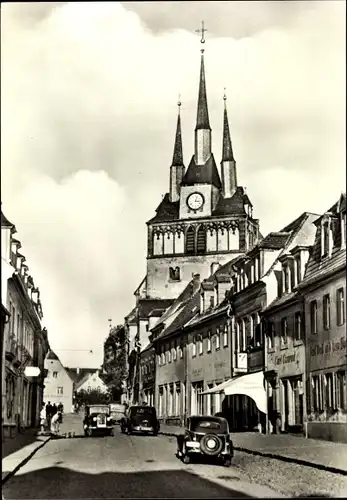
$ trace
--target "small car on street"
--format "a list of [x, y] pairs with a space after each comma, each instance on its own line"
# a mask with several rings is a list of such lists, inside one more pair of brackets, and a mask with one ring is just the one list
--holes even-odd
[[125, 414], [126, 409], [126, 405], [118, 403], [110, 403], [110, 414], [114, 425], [116, 424], [120, 424], [121, 421]]
[[84, 431], [85, 436], [89, 437], [96, 433], [109, 435], [113, 435], [113, 430], [112, 419], [110, 415], [110, 410], [109, 405], [103, 405], [100, 404], [96, 405], [85, 405], [85, 416], [83, 421]]
[[201, 416], [192, 416], [187, 419], [187, 423], [185, 433], [177, 436], [177, 456], [186, 464], [190, 463], [192, 456], [197, 457], [202, 455], [208, 458], [222, 460], [224, 466], [229, 467], [233, 456], [233, 444], [230, 438], [228, 422], [225, 418], [213, 416]]
[[158, 421], [155, 408], [151, 406], [143, 405], [135, 405], [129, 407], [126, 411], [125, 415], [121, 421], [121, 431], [127, 434], [131, 434], [135, 432], [139, 432], [147, 434], [152, 434], [155, 436], [158, 434], [160, 427], [159, 421]]

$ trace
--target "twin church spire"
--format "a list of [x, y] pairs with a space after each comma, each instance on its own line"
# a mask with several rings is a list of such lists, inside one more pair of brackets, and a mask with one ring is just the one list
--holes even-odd
[[[194, 154], [189, 166], [186, 175], [183, 159], [183, 153], [180, 110], [181, 104], [180, 99], [178, 103], [178, 114], [173, 158], [170, 175], [170, 201], [174, 202], [179, 200], [181, 182], [189, 177], [192, 182], [192, 175], [189, 176], [189, 169], [194, 170], [195, 176], [205, 182], [210, 178], [212, 183], [222, 190], [224, 197], [231, 197], [236, 190], [237, 186], [236, 169], [236, 163], [234, 159], [231, 140], [226, 105], [226, 97], [224, 93], [223, 139], [221, 168], [222, 182], [220, 182], [219, 175], [217, 169], [213, 169], [214, 160], [212, 152], [212, 137], [208, 111], [204, 57], [204, 48], [202, 48], [201, 53], [200, 74], [196, 124], [195, 131], [195, 141]], [[206, 30], [202, 21], [202, 28], [196, 32], [201, 33], [201, 44], [205, 44], [205, 39], [204, 34]], [[212, 170], [210, 176], [207, 171], [203, 172], [204, 169]]]

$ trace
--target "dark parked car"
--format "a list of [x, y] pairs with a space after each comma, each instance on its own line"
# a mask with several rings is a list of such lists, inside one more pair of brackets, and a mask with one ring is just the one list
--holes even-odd
[[154, 435], [158, 434], [160, 427], [159, 421], [158, 421], [155, 408], [147, 405], [139, 406], [130, 406], [126, 411], [125, 415], [121, 421], [121, 430], [123, 433], [130, 434], [134, 432], [150, 433]]
[[113, 435], [113, 430], [112, 419], [110, 415], [110, 410], [109, 405], [102, 405], [85, 405], [85, 416], [83, 421], [84, 431], [85, 436], [92, 436], [95, 432], [111, 435]]
[[230, 467], [233, 454], [233, 444], [230, 438], [228, 422], [225, 418], [213, 416], [192, 416], [187, 419], [187, 425], [184, 434], [177, 436], [177, 455], [181, 458], [184, 463], [188, 464], [192, 456], [199, 456], [203, 455], [212, 459], [221, 459], [226, 467]]

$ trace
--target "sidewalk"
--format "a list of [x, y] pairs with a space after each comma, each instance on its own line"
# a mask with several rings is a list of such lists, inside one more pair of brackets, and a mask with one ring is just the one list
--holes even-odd
[[[301, 465], [309, 466], [328, 471], [342, 474], [347, 476], [347, 444], [330, 442], [321, 440], [308, 439], [287, 434], [273, 435], [266, 435], [259, 433], [254, 433], [247, 432], [243, 433], [234, 433], [230, 435], [233, 442], [235, 450], [257, 455], [278, 459], [284, 461], [297, 463]], [[184, 428], [168, 425], [161, 425], [161, 434], [168, 435], [176, 435], [184, 432]]]
[[38, 429], [28, 429], [25, 434], [21, 434], [13, 438], [7, 439], [2, 445], [2, 485], [33, 457], [33, 455], [51, 439], [51, 436], [41, 436], [37, 435]]

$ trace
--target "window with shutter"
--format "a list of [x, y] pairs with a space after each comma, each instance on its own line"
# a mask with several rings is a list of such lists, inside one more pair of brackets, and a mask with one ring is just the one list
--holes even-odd
[[201, 226], [202, 227], [199, 227], [197, 234], [197, 253], [200, 254], [205, 253], [206, 251], [206, 232], [205, 228]]
[[195, 232], [193, 227], [189, 227], [186, 234], [186, 249], [185, 249], [187, 254], [194, 254], [195, 252]]

